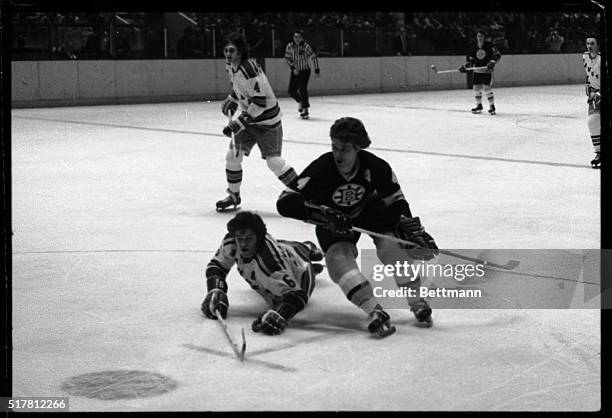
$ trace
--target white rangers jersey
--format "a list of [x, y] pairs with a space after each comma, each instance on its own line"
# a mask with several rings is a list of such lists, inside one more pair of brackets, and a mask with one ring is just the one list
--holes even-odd
[[582, 54], [583, 65], [587, 74], [586, 83], [587, 85], [598, 91], [601, 89], [600, 71], [601, 57], [599, 53], [592, 59], [588, 51]]
[[270, 126], [280, 123], [282, 114], [274, 93], [265, 74], [254, 59], [248, 59], [242, 61], [236, 70], [230, 65], [226, 66], [229, 76], [233, 91], [231, 95], [233, 98], [238, 100], [241, 111], [246, 111], [249, 115], [253, 117], [253, 124]]
[[239, 247], [236, 245], [234, 237], [228, 233], [224, 238], [221, 245], [207, 266], [206, 277], [216, 276], [225, 279], [231, 268], [235, 263], [239, 273], [255, 291], [263, 297], [269, 305], [273, 307], [280, 303], [284, 294], [291, 291], [303, 290], [308, 297], [314, 288], [314, 278], [309, 271], [309, 248], [299, 242], [280, 240], [275, 240], [270, 234], [266, 235], [264, 244], [253, 259], [245, 261]]

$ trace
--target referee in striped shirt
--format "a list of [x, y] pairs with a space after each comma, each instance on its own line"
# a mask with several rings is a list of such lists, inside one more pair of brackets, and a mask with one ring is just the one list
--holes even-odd
[[293, 36], [293, 40], [287, 44], [285, 52], [285, 59], [291, 70], [288, 94], [298, 102], [298, 110], [302, 119], [309, 119], [309, 114], [308, 109], [310, 106], [308, 96], [307, 88], [311, 73], [308, 59], [312, 59], [315, 71], [315, 78], [318, 78], [320, 71], [317, 57], [310, 44], [304, 41], [302, 30], [296, 30]]

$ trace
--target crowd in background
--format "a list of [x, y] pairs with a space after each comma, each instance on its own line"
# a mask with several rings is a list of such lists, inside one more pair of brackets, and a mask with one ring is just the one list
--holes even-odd
[[[428, 55], [433, 54], [452, 55], [463, 54], [470, 43], [474, 41], [476, 30], [486, 29], [489, 39], [505, 54], [581, 52], [584, 48], [584, 40], [587, 34], [599, 34], [600, 13], [566, 12], [449, 12], [305, 13], [289, 12], [282, 13], [180, 13], [176, 39], [167, 36], [172, 28], [162, 13], [15, 13], [12, 18], [13, 58], [18, 59], [137, 58], [212, 58], [221, 56], [220, 45], [223, 35], [236, 30], [244, 32], [255, 54], [263, 57], [280, 56], [294, 29], [303, 29], [307, 39], [320, 56]], [[45, 51], [36, 54], [34, 45]]]

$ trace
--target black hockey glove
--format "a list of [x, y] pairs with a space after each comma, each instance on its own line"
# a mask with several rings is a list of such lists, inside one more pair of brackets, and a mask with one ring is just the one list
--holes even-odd
[[467, 70], [465, 65], [463, 65], [458, 69], [459, 71], [459, 72], [463, 73], [467, 73]]
[[222, 113], [226, 115], [226, 116], [230, 116], [232, 115], [237, 111], [238, 107], [238, 103], [236, 99], [230, 95], [228, 95], [228, 97], [223, 101], [222, 106]]
[[420, 222], [419, 217], [402, 217], [397, 226], [398, 235], [401, 239], [415, 243], [418, 247], [414, 248], [407, 248], [409, 253], [412, 258], [426, 261], [435, 257], [439, 252], [434, 240], [424, 229]]
[[218, 309], [223, 319], [226, 319], [229, 304], [226, 292], [227, 290], [227, 285], [225, 280], [215, 277], [209, 277], [207, 280], [207, 285], [209, 290], [201, 306], [201, 309], [205, 316], [210, 319], [217, 319], [215, 312]]
[[226, 136], [231, 137], [232, 133], [236, 134], [242, 130], [248, 125], [252, 122], [253, 118], [246, 112], [242, 112], [242, 114], [236, 119], [231, 121], [223, 130], [223, 134]]
[[336, 209], [327, 206], [321, 205], [320, 209], [322, 213], [325, 218], [326, 224], [325, 226], [329, 229], [332, 234], [344, 238], [350, 238], [352, 235], [352, 224], [350, 219], [347, 215], [340, 211]]
[[284, 330], [287, 324], [287, 320], [277, 312], [274, 310], [270, 309], [255, 320], [252, 325], [252, 330], [255, 332], [262, 332], [268, 335], [276, 335], [281, 334]]
[[490, 60], [487, 64], [487, 66], [486, 66], [488, 70], [492, 70], [495, 67], [496, 63], [494, 60]]

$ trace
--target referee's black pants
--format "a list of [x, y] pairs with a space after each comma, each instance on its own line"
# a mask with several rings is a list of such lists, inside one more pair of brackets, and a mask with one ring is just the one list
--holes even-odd
[[308, 94], [307, 88], [311, 73], [310, 69], [305, 70], [301, 71], [296, 75], [292, 70], [291, 72], [289, 85], [288, 92], [291, 97], [299, 103], [301, 103], [301, 107], [305, 109], [310, 107], [309, 103]]

